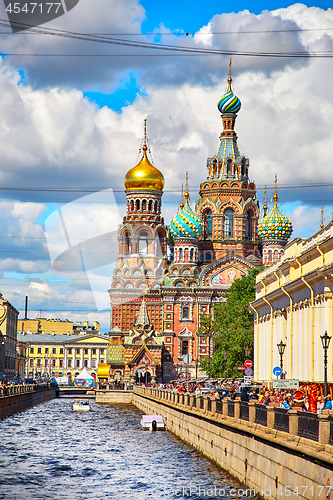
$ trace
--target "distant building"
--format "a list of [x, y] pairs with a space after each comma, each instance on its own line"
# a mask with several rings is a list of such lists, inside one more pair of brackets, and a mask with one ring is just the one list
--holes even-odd
[[[252, 305], [255, 315], [254, 360], [254, 375], [256, 380], [272, 380], [273, 376], [273, 368], [281, 365], [277, 345], [281, 340], [285, 346], [283, 357], [283, 369], [286, 373], [286, 379], [295, 378], [305, 382], [324, 382], [324, 352], [320, 337], [327, 332], [332, 338], [333, 332], [333, 221], [308, 239], [295, 238], [284, 246], [284, 251], [280, 261], [263, 270], [256, 278], [256, 298]], [[333, 340], [331, 340], [328, 352], [328, 381], [333, 382], [332, 370], [333, 356]]]
[[100, 326], [98, 322], [93, 322], [92, 326], [87, 322], [74, 322], [66, 320], [54, 319], [39, 318], [35, 319], [18, 319], [18, 333], [46, 334], [50, 335], [54, 334], [59, 335], [71, 335], [100, 333]]
[[16, 374], [16, 359], [17, 337], [17, 320], [19, 312], [0, 294], [0, 380], [11, 380]]
[[26, 355], [27, 359], [25, 376], [30, 377], [35, 377], [67, 375], [72, 379], [85, 367], [90, 371], [92, 375], [97, 375], [97, 368], [99, 363], [106, 363], [107, 349], [109, 342], [109, 337], [97, 334], [80, 335], [42, 334], [33, 334], [26, 333], [22, 334], [17, 334], [17, 339], [20, 346], [26, 348]]

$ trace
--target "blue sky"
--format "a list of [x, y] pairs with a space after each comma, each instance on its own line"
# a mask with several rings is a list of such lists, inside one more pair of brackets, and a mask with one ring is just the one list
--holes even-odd
[[[155, 164], [164, 174], [166, 181], [163, 203], [163, 214], [167, 223], [176, 212], [185, 171], [189, 172], [192, 205], [197, 200], [199, 185], [206, 177], [206, 158], [218, 150], [221, 121], [216, 104], [225, 90], [228, 73], [229, 56], [175, 56], [165, 53], [146, 58], [144, 49], [110, 45], [26, 33], [13, 36], [9, 33], [0, 37], [0, 54], [32, 53], [30, 57], [7, 56], [0, 65], [0, 202], [3, 213], [0, 262], [0, 273], [3, 293], [21, 311], [24, 306], [24, 296], [28, 294], [32, 316], [42, 309], [48, 316], [81, 320], [100, 320], [103, 330], [108, 330], [109, 312], [100, 309], [98, 302], [103, 293], [103, 306], [111, 278], [109, 269], [101, 265], [88, 275], [57, 273], [51, 263], [49, 249], [55, 255], [62, 252], [61, 237], [48, 240], [44, 224], [54, 211], [81, 197], [85, 197], [81, 207], [72, 212], [72, 222], [87, 238], [97, 230], [103, 235], [114, 231], [115, 206], [122, 218], [124, 211], [123, 179], [127, 171], [136, 163], [143, 132], [143, 119], [147, 117], [149, 140]], [[263, 189], [267, 185], [269, 203], [273, 193], [274, 175], [278, 174], [280, 207], [294, 225], [294, 237], [308, 237], [319, 228], [321, 208], [323, 204], [325, 223], [330, 220], [333, 208], [331, 159], [333, 139], [333, 113], [331, 83], [333, 76], [332, 58], [282, 58], [237, 56], [233, 57], [233, 88], [243, 104], [235, 123], [240, 151], [250, 158], [250, 177], [257, 185], [259, 202], [263, 205]], [[333, 51], [333, 13], [328, 2], [294, 4], [281, 2], [225, 3], [218, 1], [173, 1], [165, 2], [129, 0], [82, 0], [71, 12], [45, 26], [50, 28], [87, 33], [127, 33], [126, 39], [134, 39], [133, 33], [142, 33], [134, 40], [162, 42], [175, 46], [245, 52], [300, 52], [318, 55], [322, 51]], [[112, 188], [115, 197], [112, 203], [102, 207], [88, 194]], [[38, 56], [32, 54], [64, 54], [63, 58]], [[234, 35], [215, 35], [220, 31], [234, 32]], [[82, 57], [82, 54], [97, 54], [104, 57]], [[157, 32], [159, 36], [149, 37], [150, 32]], [[244, 36], [243, 31], [256, 32]]]

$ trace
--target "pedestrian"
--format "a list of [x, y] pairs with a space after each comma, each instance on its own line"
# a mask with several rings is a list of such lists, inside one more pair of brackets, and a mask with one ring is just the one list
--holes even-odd
[[317, 388], [316, 384], [312, 384], [311, 387], [309, 397], [308, 396], [309, 406], [308, 411], [313, 413], [317, 413]]
[[249, 398], [247, 390], [247, 387], [243, 387], [242, 389], [240, 398], [242, 402], [249, 402]]
[[324, 399], [324, 409], [330, 409], [331, 411], [332, 407], [332, 399], [330, 394], [328, 394]]

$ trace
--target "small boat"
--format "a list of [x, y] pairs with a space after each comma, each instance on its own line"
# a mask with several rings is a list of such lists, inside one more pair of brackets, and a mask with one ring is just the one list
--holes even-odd
[[73, 404], [73, 411], [90, 411], [90, 407], [89, 400], [87, 399], [76, 399]]
[[143, 415], [141, 419], [140, 423], [144, 430], [149, 430], [154, 431], [161, 430], [165, 430], [165, 424], [161, 415]]

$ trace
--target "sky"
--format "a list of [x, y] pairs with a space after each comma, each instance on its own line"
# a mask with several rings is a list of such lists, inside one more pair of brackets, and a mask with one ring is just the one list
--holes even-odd
[[263, 206], [264, 188], [267, 184], [269, 207], [273, 193], [274, 177], [277, 173], [281, 211], [293, 222], [293, 237], [307, 238], [319, 229], [322, 204], [325, 223], [331, 220], [333, 208], [332, 186], [333, 120], [332, 80], [333, 76], [333, 12], [327, 1], [306, 4], [275, 1], [262, 2], [180, 1], [157, 2], [150, 0], [81, 0], [67, 13], [39, 27], [39, 32], [11, 32], [4, 3], [0, 0], [0, 97], [0, 204], [2, 216], [0, 259], [0, 292], [23, 314], [25, 295], [29, 295], [29, 318], [38, 316], [83, 321], [100, 321], [103, 332], [109, 329], [110, 314], [108, 294], [117, 247], [116, 233], [125, 211], [124, 175], [137, 162], [143, 134], [143, 120], [147, 119], [148, 138], [155, 166], [162, 171], [166, 180], [162, 211], [167, 224], [176, 212], [182, 183], [188, 170], [193, 207], [201, 184], [206, 178], [206, 158], [217, 152], [222, 125], [216, 105], [226, 89], [230, 53], [232, 57], [233, 90], [243, 103], [235, 124], [240, 152], [250, 158], [250, 178], [256, 183], [258, 199]]

